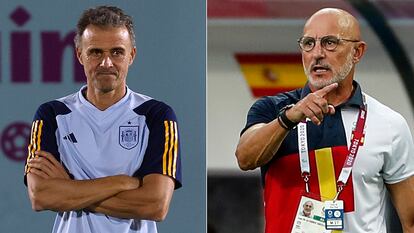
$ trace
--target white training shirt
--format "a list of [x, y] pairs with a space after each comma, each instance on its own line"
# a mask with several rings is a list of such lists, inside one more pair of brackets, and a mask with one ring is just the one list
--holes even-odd
[[[173, 111], [168, 105], [144, 95], [133, 92], [128, 88], [125, 96], [115, 104], [103, 111], [98, 109], [86, 100], [82, 93], [87, 87], [82, 87], [80, 91], [71, 95], [41, 105], [37, 111], [33, 123], [28, 159], [34, 157], [34, 151], [43, 150], [52, 153], [65, 167], [74, 180], [88, 180], [103, 177], [122, 174], [131, 176], [140, 177], [153, 173], [163, 174], [172, 177], [175, 181], [175, 188], [181, 187], [181, 164], [178, 133], [176, 117]], [[155, 221], [133, 219], [122, 219], [83, 210], [57, 213], [53, 229], [53, 233], [114, 233], [157, 233]]]

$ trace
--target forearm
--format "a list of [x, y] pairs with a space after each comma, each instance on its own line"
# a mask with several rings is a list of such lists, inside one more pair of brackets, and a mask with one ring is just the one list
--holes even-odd
[[174, 188], [174, 181], [169, 177], [157, 174], [149, 175], [144, 178], [143, 184], [140, 188], [122, 192], [101, 202], [94, 204], [87, 208], [87, 209], [114, 217], [133, 219], [142, 219], [158, 221], [162, 221], [165, 217], [167, 213]]
[[239, 165], [242, 170], [249, 170], [254, 169], [263, 165], [270, 161], [279, 148], [289, 131], [283, 128], [276, 119], [271, 122], [267, 124], [262, 124], [254, 125], [244, 133], [241, 137], [238, 145], [236, 151], [236, 156], [238, 160]]
[[406, 201], [413, 197], [414, 191], [414, 176], [406, 179], [398, 183], [392, 184], [388, 184], [387, 187], [391, 195], [391, 198], [396, 209], [401, 223], [402, 227], [404, 233], [414, 233], [414, 203], [411, 201]]
[[28, 183], [28, 190], [30, 199], [32, 203], [32, 208], [37, 211], [41, 210], [64, 211], [77, 210], [81, 209], [108, 198], [122, 191], [135, 188], [131, 177], [123, 176], [113, 176], [91, 180], [74, 180], [53, 178], [51, 179], [43, 179], [35, 174], [27, 173]]

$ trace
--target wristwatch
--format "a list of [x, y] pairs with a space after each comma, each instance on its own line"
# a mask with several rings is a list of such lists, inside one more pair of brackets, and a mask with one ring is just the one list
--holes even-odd
[[287, 118], [286, 113], [286, 111], [294, 106], [294, 104], [290, 104], [283, 107], [279, 112], [278, 118], [277, 118], [280, 125], [287, 130], [291, 130], [295, 128], [298, 124], [300, 122], [293, 122]]

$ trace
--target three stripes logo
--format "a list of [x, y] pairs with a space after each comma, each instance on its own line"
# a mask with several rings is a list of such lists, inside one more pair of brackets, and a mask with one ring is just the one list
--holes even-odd
[[73, 143], [77, 143], [77, 139], [75, 137], [73, 133], [71, 133], [63, 137], [64, 140], [67, 140]]

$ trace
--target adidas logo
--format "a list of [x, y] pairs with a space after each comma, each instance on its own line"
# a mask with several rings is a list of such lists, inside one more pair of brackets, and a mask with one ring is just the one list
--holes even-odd
[[71, 133], [63, 137], [64, 140], [68, 140], [73, 143], [77, 143], [77, 141], [73, 133]]

